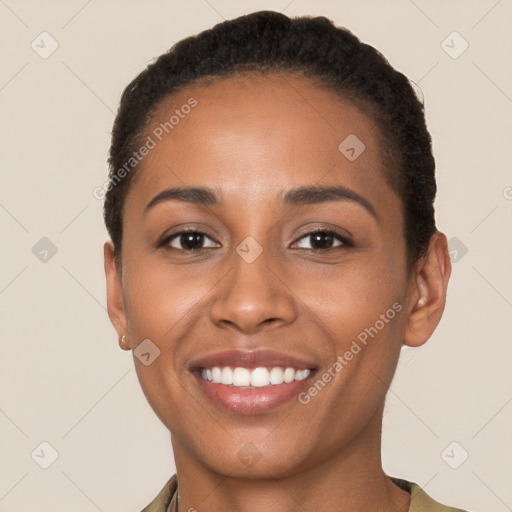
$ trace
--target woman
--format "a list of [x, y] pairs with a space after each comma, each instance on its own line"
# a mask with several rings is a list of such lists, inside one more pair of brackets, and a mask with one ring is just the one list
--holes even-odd
[[170, 432], [177, 471], [144, 512], [250, 510], [389, 511], [455, 511], [434, 501], [417, 484], [385, 475], [381, 461], [381, 429], [385, 397], [403, 345], [420, 346], [428, 340], [442, 317], [451, 268], [445, 235], [436, 229], [433, 205], [436, 189], [431, 141], [425, 126], [423, 108], [405, 76], [393, 69], [380, 53], [325, 18], [291, 18], [265, 10], [228, 21], [178, 43], [141, 73], [124, 91], [112, 134], [109, 183], [105, 201], [105, 220], [111, 239], [104, 247], [109, 314], [123, 349], [132, 350], [138, 378], [152, 408]]

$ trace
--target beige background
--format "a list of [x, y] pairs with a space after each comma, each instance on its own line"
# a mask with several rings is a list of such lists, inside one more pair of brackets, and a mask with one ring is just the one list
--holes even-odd
[[[0, 511], [138, 511], [151, 500], [174, 470], [168, 433], [148, 406], [137, 382], [131, 354], [121, 351], [106, 313], [102, 249], [106, 234], [102, 219], [102, 205], [91, 192], [104, 181], [111, 126], [122, 89], [151, 60], [176, 41], [225, 19], [260, 9], [274, 9], [290, 15], [309, 14], [326, 15], [384, 53], [391, 63], [420, 85], [423, 93], [438, 166], [437, 222], [459, 254], [454, 262], [445, 317], [430, 341], [422, 348], [405, 350], [389, 395], [384, 424], [384, 464], [388, 473], [416, 481], [439, 500], [477, 512], [512, 510], [512, 382], [510, 369], [512, 356], [512, 180], [511, 167], [512, 83], [511, 0], [470, 0], [316, 1], [294, 0], [241, 1], [219, 0], [162, 1], [56, 1], [0, 0], [0, 121], [0, 222], [2, 257], [0, 272], [1, 349], [0, 368]], [[441, 44], [455, 30], [470, 46], [457, 58], [450, 57]], [[42, 262], [31, 249], [45, 236], [58, 248]], [[45, 31], [58, 42], [59, 48], [45, 60], [31, 48], [32, 40], [48, 51], [52, 44]], [[444, 44], [457, 54], [465, 42], [453, 35]], [[56, 461], [45, 470], [39, 464], [51, 461], [51, 449], [39, 444], [45, 440], [59, 453]]]

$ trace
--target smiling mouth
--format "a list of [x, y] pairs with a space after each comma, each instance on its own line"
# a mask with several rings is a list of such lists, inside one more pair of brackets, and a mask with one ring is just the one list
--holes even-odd
[[301, 359], [287, 354], [269, 350], [230, 350], [210, 354], [189, 362], [188, 369], [198, 385], [198, 391], [220, 410], [243, 415], [268, 414], [278, 406], [291, 403], [307, 385], [318, 370], [311, 359]]
[[242, 415], [257, 415], [270, 412], [279, 406], [292, 401], [308, 384], [312, 376], [316, 373], [315, 369], [284, 367], [257, 367], [253, 368], [222, 366], [214, 366], [210, 368], [201, 367], [192, 372], [201, 391], [217, 406], [223, 410]]
[[269, 387], [290, 383], [303, 380], [310, 376], [312, 369], [296, 369], [292, 367], [260, 367], [252, 368], [223, 366], [225, 367], [215, 366], [211, 368], [200, 368], [196, 370], [197, 373], [202, 380], [218, 384], [244, 389], [251, 389]]

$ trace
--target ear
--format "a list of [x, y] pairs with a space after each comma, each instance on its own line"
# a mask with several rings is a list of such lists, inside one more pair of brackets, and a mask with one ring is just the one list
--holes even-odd
[[121, 278], [118, 272], [115, 262], [114, 247], [112, 241], [107, 241], [104, 245], [104, 266], [106, 278], [107, 300], [107, 309], [110, 320], [117, 332], [119, 340], [119, 345], [121, 349], [126, 350], [130, 349], [129, 343], [126, 339], [127, 333], [127, 324], [123, 296]]
[[432, 235], [427, 252], [418, 263], [412, 277], [413, 281], [409, 295], [410, 299], [408, 307], [409, 316], [404, 336], [404, 344], [413, 347], [421, 346], [430, 338], [441, 319], [445, 307], [447, 287], [451, 271], [451, 264], [446, 236], [438, 231]]

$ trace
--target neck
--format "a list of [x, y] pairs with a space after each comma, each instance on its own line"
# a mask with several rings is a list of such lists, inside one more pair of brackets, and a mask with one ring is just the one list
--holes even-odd
[[220, 510], [230, 510], [238, 512], [254, 512], [264, 510], [284, 512], [295, 512], [299, 509], [321, 512], [364, 512], [369, 511], [408, 512], [410, 503], [410, 494], [393, 484], [382, 470], [380, 433], [382, 414], [382, 408], [376, 414], [376, 418], [347, 445], [316, 465], [307, 467], [290, 475], [275, 478], [269, 473], [267, 478], [246, 479], [213, 471], [194, 457], [171, 435], [177, 471], [179, 495], [178, 512], [193, 510], [201, 512], [216, 512]]

